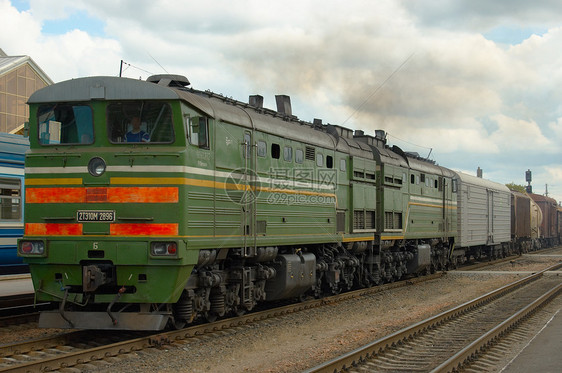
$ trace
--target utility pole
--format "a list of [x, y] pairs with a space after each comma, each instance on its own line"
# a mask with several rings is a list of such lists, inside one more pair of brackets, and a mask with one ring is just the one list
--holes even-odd
[[122, 70], [123, 64], [123, 60], [121, 60], [120, 65], [119, 77], [122, 77]]

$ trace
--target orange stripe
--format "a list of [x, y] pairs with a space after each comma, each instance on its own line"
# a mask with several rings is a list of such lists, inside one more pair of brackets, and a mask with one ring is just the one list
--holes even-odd
[[178, 235], [178, 224], [110, 224], [110, 234], [117, 236], [174, 236]]
[[86, 198], [86, 188], [66, 188], [62, 187], [60, 188], [26, 188], [26, 203], [73, 203], [84, 202]]
[[[110, 234], [117, 236], [178, 236], [178, 224], [146, 224], [140, 223], [138, 224], [110, 224]], [[78, 236], [82, 235], [83, 224], [62, 223], [25, 223], [25, 235], [34, 236]]]
[[43, 236], [48, 235], [52, 236], [69, 235], [82, 235], [82, 224], [54, 223], [25, 223], [25, 234], [34, 236], [38, 235]]
[[179, 200], [179, 192], [178, 187], [112, 187], [78, 188], [57, 187], [53, 188], [26, 188], [26, 203], [100, 203], [104, 202], [117, 203], [177, 203]]
[[179, 194], [178, 187], [112, 187], [108, 189], [108, 202], [117, 203], [177, 203], [179, 200]]

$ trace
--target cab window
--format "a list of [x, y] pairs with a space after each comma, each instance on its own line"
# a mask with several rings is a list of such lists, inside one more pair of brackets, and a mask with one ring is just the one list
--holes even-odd
[[81, 104], [59, 103], [42, 105], [38, 109], [37, 115], [39, 142], [42, 145], [87, 144], [92, 144], [94, 139], [93, 120], [92, 110], [89, 106]]
[[108, 130], [110, 142], [123, 144], [140, 143], [170, 143], [174, 141], [174, 135], [171, 108], [169, 104], [161, 102], [137, 101], [132, 102], [117, 102], [109, 104], [106, 111]]

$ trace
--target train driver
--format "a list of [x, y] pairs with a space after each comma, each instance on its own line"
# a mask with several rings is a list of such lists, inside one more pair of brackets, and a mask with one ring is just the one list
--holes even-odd
[[126, 133], [125, 138], [125, 142], [149, 142], [150, 140], [149, 135], [145, 131], [141, 130], [141, 121], [139, 116], [134, 116], [131, 120], [132, 129]]

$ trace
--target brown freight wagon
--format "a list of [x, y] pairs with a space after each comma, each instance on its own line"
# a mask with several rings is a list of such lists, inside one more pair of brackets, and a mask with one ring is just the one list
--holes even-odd
[[557, 209], [558, 221], [558, 242], [561, 243], [562, 243], [562, 207], [559, 205]]
[[515, 191], [511, 191], [511, 236], [513, 245], [515, 250], [521, 253], [530, 251], [532, 247], [531, 243], [531, 198], [524, 194]]
[[529, 195], [539, 206], [542, 212], [543, 218], [540, 231], [540, 237], [543, 247], [557, 245], [559, 242], [559, 236], [558, 207], [556, 201], [552, 198], [536, 194], [529, 193]]

